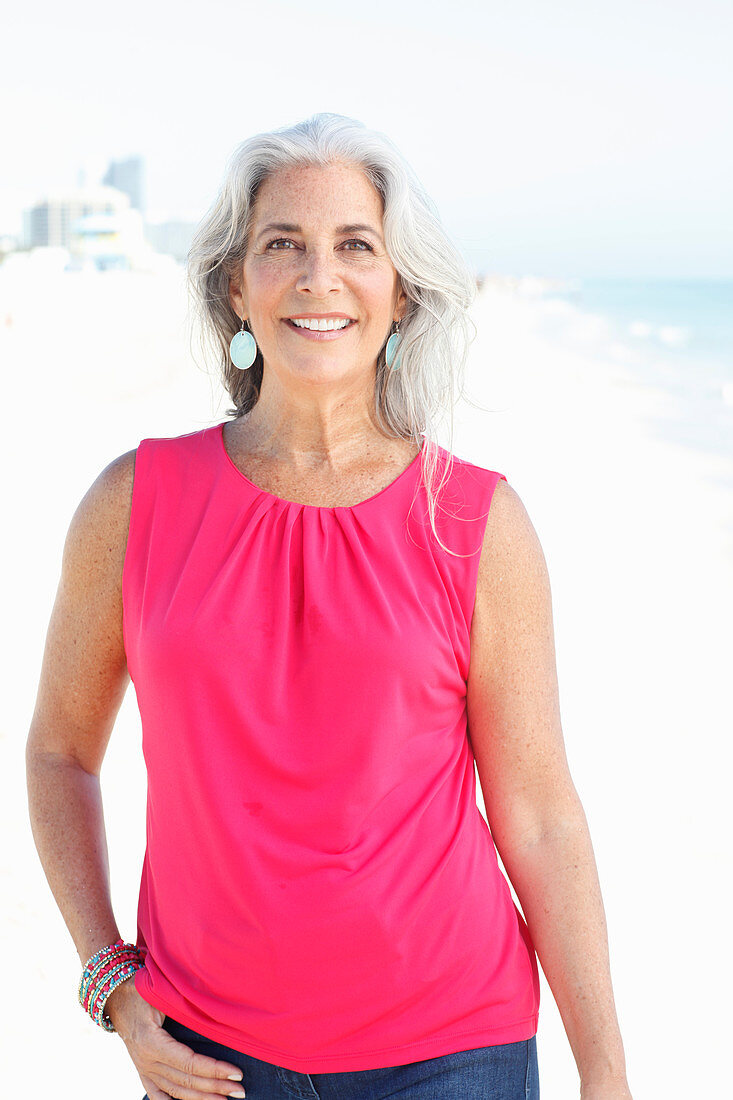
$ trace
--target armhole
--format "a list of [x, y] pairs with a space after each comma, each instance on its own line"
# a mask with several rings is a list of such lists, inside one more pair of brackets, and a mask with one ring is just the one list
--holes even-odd
[[495, 471], [483, 471], [486, 477], [482, 495], [482, 508], [476, 522], [476, 529], [479, 533], [478, 545], [475, 551], [470, 556], [469, 580], [468, 587], [470, 602], [469, 615], [467, 619], [468, 633], [470, 637], [476, 602], [479, 570], [490, 510], [497, 484], [501, 480], [508, 481], [505, 475]]
[[127, 627], [129, 602], [130, 569], [129, 561], [134, 551], [141, 507], [141, 498], [143, 494], [143, 478], [148, 440], [142, 440], [136, 448], [133, 469], [133, 480], [131, 502], [122, 574], [122, 627], [123, 645], [129, 670], [128, 631]]

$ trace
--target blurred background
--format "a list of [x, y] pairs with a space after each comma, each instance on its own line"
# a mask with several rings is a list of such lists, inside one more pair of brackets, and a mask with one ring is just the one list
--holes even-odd
[[[733, 594], [733, 159], [730, 137], [732, 8], [721, 0], [563, 0], [437, 4], [431, 0], [374, 0], [362, 10], [329, 1], [207, 4], [130, 1], [114, 11], [74, 0], [60, 7], [43, 0], [2, 15], [0, 183], [0, 357], [3, 391], [0, 449], [6, 522], [0, 573], [5, 680], [0, 718], [3, 929], [13, 1013], [3, 1030], [13, 1090], [89, 1100], [143, 1096], [121, 1040], [94, 1027], [75, 1002], [80, 963], [44, 879], [27, 822], [23, 757], [66, 530], [76, 505], [105, 464], [146, 437], [182, 434], [221, 420], [229, 407], [214, 368], [196, 354], [185, 289], [185, 258], [196, 224], [214, 200], [227, 159], [244, 138], [326, 110], [348, 115], [388, 134], [411, 163], [476, 277], [475, 326], [464, 396], [439, 441], [470, 461], [504, 472], [522, 498], [540, 536], [551, 576], [563, 721], [570, 765], [591, 826], [606, 907], [616, 997], [634, 1098], [717, 1095], [720, 1070], [709, 1054], [724, 1042], [730, 965], [722, 901], [730, 880], [727, 825]], [[129, 688], [102, 771], [114, 900], [122, 935], [132, 939], [144, 840], [145, 780], [133, 687]], [[577, 1096], [577, 1074], [556, 1006], [543, 977], [538, 1044], [543, 1100]]]

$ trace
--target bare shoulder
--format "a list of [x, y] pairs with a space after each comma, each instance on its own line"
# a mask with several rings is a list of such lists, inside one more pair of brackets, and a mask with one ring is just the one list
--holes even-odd
[[541, 663], [549, 675], [554, 656], [551, 586], [545, 556], [537, 533], [521, 497], [506, 481], [500, 480], [496, 485], [486, 525], [480, 556], [471, 631], [471, 669], [485, 678], [490, 667], [493, 676], [505, 672], [514, 661], [525, 660]]
[[128, 518], [131, 504], [136, 455], [137, 451], [133, 449], [114, 459], [100, 473], [87, 491], [77, 510], [82, 516], [95, 512], [105, 512], [111, 519], [118, 512], [123, 512], [123, 518]]
[[539, 538], [522, 499], [513, 487], [504, 480], [499, 480], [495, 488], [485, 529], [479, 564], [477, 600], [485, 599], [491, 594], [512, 586], [523, 586], [542, 585], [547, 576], [546, 562]]
[[136, 450], [132, 450], [111, 461], [90, 486], [74, 512], [67, 535], [64, 552], [64, 571], [83, 565], [86, 575], [92, 570], [111, 577], [119, 574], [119, 582], [125, 554], [131, 509]]

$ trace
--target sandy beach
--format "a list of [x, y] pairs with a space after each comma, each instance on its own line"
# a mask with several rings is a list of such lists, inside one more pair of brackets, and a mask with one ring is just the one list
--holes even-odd
[[[579, 331], [574, 342], [548, 337], [537, 298], [486, 282], [472, 311], [478, 331], [465, 377], [470, 398], [456, 412], [454, 435], [439, 440], [460, 456], [503, 473], [524, 502], [544, 548], [551, 579], [563, 726], [571, 769], [590, 824], [608, 918], [612, 968], [633, 1096], [684, 1098], [718, 1095], [720, 1069], [700, 1052], [718, 1049], [725, 1039], [729, 956], [717, 913], [728, 860], [728, 744], [730, 739], [733, 596], [733, 458], [715, 458], [663, 440], [655, 428], [674, 413], [660, 392], [639, 382], [632, 363], [600, 355]], [[143, 1097], [143, 1089], [120, 1039], [96, 1029], [75, 1002], [80, 962], [44, 878], [28, 824], [23, 755], [67, 527], [79, 499], [106, 464], [147, 436], [180, 435], [223, 419], [230, 401], [191, 355], [183, 272], [78, 274], [30, 268], [9, 279], [0, 266], [0, 349], [4, 388], [1, 441], [6, 524], [2, 553], [4, 705], [0, 717], [3, 924], [8, 1012], [4, 1031], [12, 1078], [5, 1094], [117, 1100]], [[102, 771], [115, 910], [123, 936], [132, 940], [144, 839], [145, 781], [134, 689], [129, 688]], [[551, 994], [543, 978], [538, 1045], [543, 1100], [565, 1100], [578, 1094], [576, 1067]]]

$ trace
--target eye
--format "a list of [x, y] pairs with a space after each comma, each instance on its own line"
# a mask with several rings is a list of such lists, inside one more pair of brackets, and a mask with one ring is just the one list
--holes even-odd
[[[355, 244], [363, 246], [363, 248], [372, 251], [372, 246], [367, 242], [360, 239], [354, 238], [344, 243], [347, 244]], [[362, 250], [361, 248], [356, 250]]]
[[282, 243], [287, 244], [294, 244], [290, 239], [282, 238], [274, 239], [268, 242], [265, 248], [271, 248], [273, 245]]

